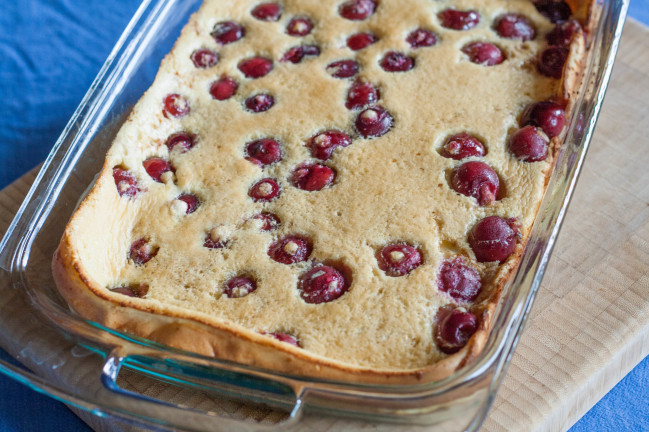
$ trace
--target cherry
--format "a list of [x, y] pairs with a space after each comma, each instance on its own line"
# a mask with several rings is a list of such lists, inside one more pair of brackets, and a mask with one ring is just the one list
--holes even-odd
[[178, 201], [184, 203], [184, 214], [190, 214], [196, 211], [197, 207], [198, 209], [199, 202], [198, 198], [192, 194], [182, 194], [175, 199]]
[[364, 138], [375, 137], [380, 137], [389, 131], [393, 123], [393, 118], [385, 109], [380, 106], [376, 106], [366, 109], [359, 114], [355, 122], [356, 129]]
[[245, 104], [246, 108], [251, 112], [256, 113], [264, 112], [270, 109], [275, 103], [274, 98], [272, 95], [262, 93], [250, 97], [246, 99]]
[[210, 93], [213, 98], [221, 101], [226, 100], [232, 97], [236, 92], [238, 88], [238, 84], [233, 78], [226, 76], [222, 76], [221, 78], [213, 83], [210, 88]]
[[468, 55], [471, 62], [485, 66], [492, 66], [500, 64], [504, 61], [505, 58], [502, 51], [496, 45], [485, 42], [473, 42], [466, 45], [462, 48], [462, 52]]
[[311, 240], [307, 237], [295, 235], [288, 235], [271, 244], [267, 252], [269, 257], [275, 261], [284, 264], [291, 264], [306, 261], [312, 252], [313, 248]]
[[538, 162], [547, 159], [549, 139], [545, 133], [539, 128], [532, 126], [525, 126], [512, 135], [509, 141], [509, 151], [519, 160], [525, 162]]
[[357, 110], [376, 103], [380, 97], [380, 92], [371, 83], [358, 80], [350, 87], [347, 96], [345, 107], [351, 110]]
[[399, 52], [392, 51], [387, 53], [386, 53], [380, 62], [380, 66], [386, 71], [391, 72], [402, 72], [407, 71], [413, 68], [415, 63], [414, 59], [404, 54]]
[[132, 243], [130, 247], [129, 253], [129, 257], [133, 263], [137, 265], [141, 265], [145, 264], [157, 255], [159, 248], [155, 246], [150, 245], [146, 238], [140, 238]]
[[272, 333], [264, 333], [280, 341], [297, 347], [301, 347], [299, 340], [294, 336], [286, 333], [278, 332], [274, 332]]
[[307, 18], [302, 17], [298, 17], [292, 19], [288, 24], [286, 29], [286, 33], [291, 36], [300, 37], [308, 35], [311, 31], [313, 27], [312, 22]]
[[452, 354], [458, 351], [465, 346], [471, 337], [477, 331], [477, 319], [475, 315], [470, 312], [466, 312], [459, 309], [441, 308], [437, 315], [437, 325], [435, 330], [434, 339], [439, 350], [447, 354]]
[[480, 21], [480, 15], [474, 10], [463, 11], [452, 9], [447, 9], [438, 13], [438, 17], [440, 20], [443, 27], [455, 30], [469, 30], [476, 26]]
[[396, 243], [385, 246], [377, 252], [376, 256], [379, 268], [385, 272], [388, 276], [395, 277], [403, 276], [408, 274], [421, 265], [423, 261], [421, 254], [415, 247], [402, 243]]
[[249, 277], [245, 276], [235, 276], [228, 280], [225, 285], [224, 290], [224, 294], [229, 298], [240, 298], [244, 297], [257, 289], [257, 284], [255, 280]]
[[480, 275], [476, 270], [466, 265], [464, 258], [458, 257], [452, 260], [444, 261], [440, 267], [438, 279], [438, 287], [439, 291], [446, 293], [454, 300], [458, 302], [472, 302], [477, 298], [482, 286]]
[[546, 35], [546, 39], [549, 45], [553, 45], [557, 46], [568, 47], [570, 44], [575, 33], [582, 32], [581, 26], [578, 21], [574, 20], [570, 20], [562, 23], [557, 24], [553, 30]]
[[291, 183], [297, 188], [308, 191], [318, 191], [330, 185], [334, 182], [337, 173], [331, 168], [325, 165], [304, 163], [295, 168], [290, 179]]
[[534, 26], [528, 18], [522, 15], [511, 13], [502, 15], [496, 19], [493, 28], [501, 37], [511, 39], [517, 39], [525, 41], [534, 39], [536, 32]]
[[113, 175], [119, 196], [134, 197], [137, 193], [141, 192], [141, 190], [134, 175], [129, 171], [120, 167], [113, 167]]
[[161, 158], [157, 157], [153, 157], [144, 161], [143, 165], [146, 171], [151, 177], [155, 181], [161, 183], [163, 182], [162, 175], [167, 172], [173, 172], [174, 169], [169, 162]]
[[266, 58], [257, 56], [241, 61], [238, 65], [239, 70], [248, 78], [255, 79], [260, 78], [268, 74], [272, 70], [273, 66], [273, 62]]
[[347, 40], [347, 45], [351, 50], [356, 51], [361, 50], [376, 42], [378, 40], [374, 34], [370, 33], [357, 33], [350, 36]]
[[247, 144], [246, 148], [247, 160], [254, 159], [253, 163], [258, 163], [261, 167], [281, 161], [281, 148], [279, 142], [271, 138], [263, 138], [251, 142]]
[[506, 219], [496, 216], [490, 216], [483, 219], [474, 226], [470, 232], [468, 238], [468, 242], [475, 255], [478, 262], [490, 262], [494, 261], [503, 262], [512, 254], [516, 246], [517, 239], [519, 232], [515, 219]]
[[441, 156], [457, 160], [461, 160], [465, 158], [474, 156], [481, 157], [485, 155], [486, 151], [484, 145], [475, 137], [465, 132], [460, 133], [450, 137], [443, 146], [441, 150]]
[[251, 15], [256, 18], [263, 21], [278, 21], [281, 16], [281, 6], [277, 3], [261, 3], [254, 8], [251, 12]]
[[208, 49], [201, 49], [194, 51], [191, 55], [191, 59], [196, 68], [209, 68], [215, 66], [219, 60], [219, 56], [215, 52]]
[[538, 11], [552, 22], [557, 23], [565, 21], [569, 19], [572, 14], [570, 7], [565, 1], [549, 0], [535, 0], [534, 2], [535, 6]]
[[335, 267], [324, 265], [318, 265], [300, 276], [298, 284], [298, 290], [302, 299], [307, 303], [312, 304], [319, 304], [333, 301], [342, 296], [349, 288], [342, 274]]
[[280, 192], [281, 192], [279, 184], [275, 180], [271, 178], [266, 178], [259, 181], [252, 186], [249, 190], [248, 195], [256, 202], [267, 202], [279, 196]]
[[374, 13], [377, 6], [376, 0], [348, 0], [340, 5], [339, 10], [340, 15], [344, 18], [355, 21], [364, 20]]
[[192, 148], [194, 144], [195, 139], [194, 135], [183, 132], [179, 132], [171, 135], [167, 138], [166, 145], [171, 153], [172, 152], [177, 150], [184, 153]]
[[533, 125], [541, 128], [549, 138], [553, 138], [561, 133], [565, 125], [566, 120], [564, 108], [559, 104], [549, 101], [532, 103], [526, 108], [521, 117], [520, 126]]
[[480, 206], [485, 206], [493, 203], [496, 199], [499, 189], [499, 178], [495, 171], [486, 163], [478, 161], [469, 161], [455, 168], [452, 172], [450, 182], [452, 189], [463, 195], [475, 198]]
[[205, 239], [203, 246], [209, 249], [220, 249], [225, 248], [229, 245], [230, 241], [224, 233], [222, 227], [216, 227], [207, 233]]
[[224, 21], [216, 24], [211, 34], [216, 41], [222, 45], [224, 45], [235, 42], [242, 38], [245, 34], [245, 29], [240, 25], [234, 22], [230, 21]]
[[432, 31], [420, 28], [413, 31], [407, 36], [406, 40], [412, 48], [429, 47], [435, 45], [437, 42], [437, 37]]
[[149, 289], [149, 285], [145, 283], [138, 284], [132, 284], [120, 286], [111, 289], [111, 291], [117, 293], [130, 297], [142, 298], [145, 297]]
[[353, 76], [357, 74], [359, 70], [358, 64], [353, 60], [341, 60], [329, 64], [326, 68], [327, 72], [332, 76], [336, 78], [348, 78]]
[[569, 53], [568, 49], [560, 46], [550, 46], [541, 52], [537, 66], [538, 71], [542, 74], [549, 77], [558, 79], [562, 77], [564, 66]]
[[172, 117], [176, 118], [180, 118], [186, 115], [190, 112], [190, 107], [188, 101], [182, 96], [178, 94], [169, 94], [164, 98], [163, 105], [163, 113], [166, 118]]
[[296, 46], [289, 49], [283, 56], [280, 61], [284, 62], [288, 61], [292, 63], [296, 64], [301, 62], [305, 56], [318, 56], [320, 53], [320, 48], [314, 45], [303, 45], [301, 46]]
[[351, 144], [351, 140], [349, 136], [342, 132], [334, 130], [329, 130], [317, 134], [310, 139], [307, 146], [311, 151], [311, 155], [316, 158], [323, 160], [328, 160], [333, 151], [338, 147], [345, 147]]
[[270, 231], [274, 230], [278, 228], [280, 224], [280, 220], [275, 214], [263, 212], [256, 215], [251, 219], [259, 221], [259, 229], [263, 231]]

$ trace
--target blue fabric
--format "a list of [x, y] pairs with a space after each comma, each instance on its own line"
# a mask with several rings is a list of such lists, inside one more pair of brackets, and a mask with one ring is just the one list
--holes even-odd
[[[139, 0], [0, 0], [0, 97], [0, 187], [4, 187], [43, 160], [88, 88], [117, 39], [139, 5]], [[639, 365], [572, 428], [571, 432], [610, 430], [627, 431], [649, 430], [649, 358]], [[59, 431], [89, 430], [82, 422], [61, 404], [39, 394], [5, 377], [0, 377], [0, 432]], [[649, 0], [631, 0], [631, 16], [649, 25]], [[6, 358], [6, 354], [0, 352], [0, 358]]]

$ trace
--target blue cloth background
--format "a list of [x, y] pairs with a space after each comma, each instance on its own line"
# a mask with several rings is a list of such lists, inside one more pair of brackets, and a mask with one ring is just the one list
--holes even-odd
[[[0, 0], [0, 108], [0, 188], [4, 187], [41, 162], [46, 156], [139, 4], [138, 0]], [[649, 359], [645, 359], [572, 428], [571, 432], [649, 430]], [[63, 405], [37, 393], [5, 377], [0, 375], [0, 432], [58, 431], [91, 430]], [[649, 25], [649, 0], [632, 0], [630, 15]], [[7, 355], [0, 350], [0, 357], [7, 360]]]

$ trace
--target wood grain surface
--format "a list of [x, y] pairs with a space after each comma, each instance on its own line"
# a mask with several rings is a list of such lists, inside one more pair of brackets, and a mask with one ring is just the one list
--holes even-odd
[[[559, 239], [528, 323], [490, 413], [483, 426], [483, 431], [558, 431], [567, 429], [586, 412], [641, 360], [649, 353], [649, 181], [649, 141], [641, 125], [649, 118], [649, 29], [630, 20], [626, 26], [612, 79], [590, 151]], [[27, 347], [42, 352], [42, 361], [27, 363], [28, 367], [50, 380], [73, 379], [80, 383], [99, 383], [86, 377], [97, 372], [93, 365], [83, 366], [83, 358], [68, 347], [33, 346], [45, 332], [40, 321], [23, 319], [17, 311], [22, 305], [3, 277], [0, 300], [0, 345], [19, 359]], [[254, 423], [274, 424], [282, 418], [277, 412], [249, 407], [186, 389], [181, 390], [131, 374], [123, 374], [121, 385], [143, 393], [201, 409], [223, 412], [240, 419], [248, 418]], [[296, 429], [324, 431], [353, 430], [427, 430], [431, 428], [369, 424], [308, 414]], [[34, 177], [31, 172], [0, 193], [0, 231], [4, 232]], [[81, 413], [82, 418], [97, 431], [134, 431], [135, 427]], [[53, 367], [51, 362], [60, 362], [61, 367]]]

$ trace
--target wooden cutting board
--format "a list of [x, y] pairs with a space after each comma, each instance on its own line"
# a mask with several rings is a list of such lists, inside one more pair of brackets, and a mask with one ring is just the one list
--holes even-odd
[[[636, 22], [628, 21], [613, 75], [591, 148], [572, 203], [530, 318], [494, 404], [482, 430], [487, 431], [558, 431], [567, 429], [586, 412], [641, 360], [649, 353], [649, 178], [649, 140], [646, 129], [649, 112], [649, 30]], [[241, 418], [254, 417], [257, 422], [273, 423], [281, 418], [271, 410], [261, 411], [186, 390], [169, 389], [136, 376], [126, 376], [123, 385], [154, 396], [202, 409], [220, 409]], [[0, 314], [5, 322], [3, 329], [21, 328], [13, 334], [0, 334], [0, 342], [7, 351], [17, 355], [32, 343], [30, 337], [39, 332], [39, 322], [26, 319], [14, 326], [7, 325], [16, 295], [2, 295], [0, 299]], [[322, 431], [353, 430], [427, 430], [431, 428], [369, 424], [307, 414], [299, 428]], [[0, 193], [0, 232], [4, 232], [35, 175], [31, 172]], [[43, 361], [27, 365], [49, 379], [75, 379], [81, 384], [95, 381], [82, 379], [87, 372], [54, 367], [50, 363], [74, 354], [67, 349], [45, 355]], [[132, 431], [134, 427], [80, 413], [83, 419], [97, 431]]]

